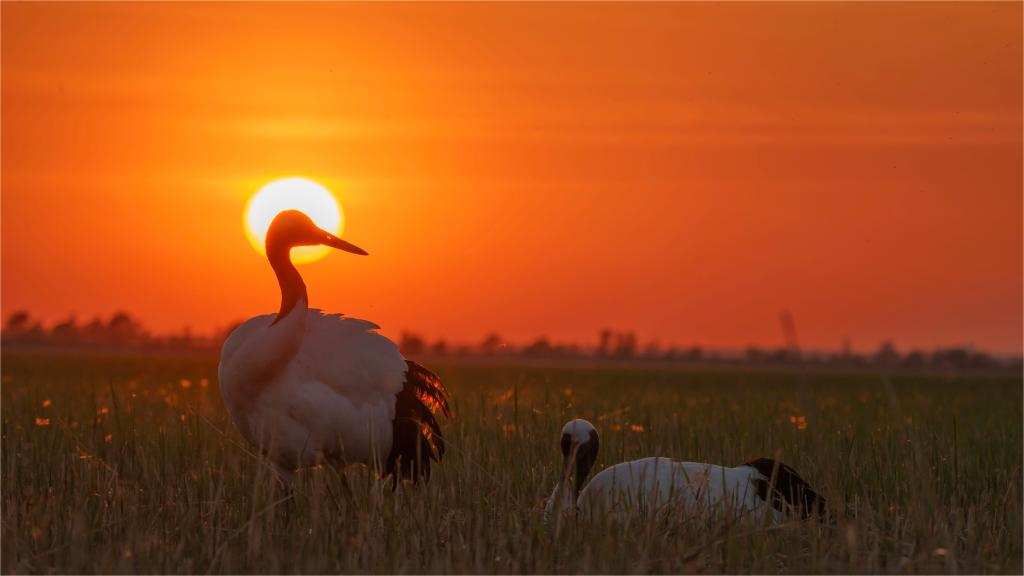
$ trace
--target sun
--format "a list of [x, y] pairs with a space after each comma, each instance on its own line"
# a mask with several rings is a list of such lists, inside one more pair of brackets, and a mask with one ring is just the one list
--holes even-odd
[[[265, 255], [265, 236], [271, 222], [276, 215], [284, 210], [295, 209], [307, 214], [317, 226], [337, 236], [341, 236], [344, 224], [344, 215], [340, 205], [331, 192], [321, 185], [309, 179], [297, 177], [291, 177], [270, 182], [258, 190], [249, 200], [244, 211], [244, 227], [248, 240], [259, 253]], [[296, 263], [307, 263], [320, 259], [330, 252], [331, 248], [323, 246], [294, 247], [291, 251], [292, 261]]]

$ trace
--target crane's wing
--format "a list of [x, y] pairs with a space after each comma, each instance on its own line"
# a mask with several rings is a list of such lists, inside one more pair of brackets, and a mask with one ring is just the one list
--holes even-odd
[[445, 451], [445, 445], [437, 418], [440, 413], [449, 418], [451, 414], [447, 398], [447, 390], [439, 378], [421, 365], [411, 361], [406, 361], [408, 367], [403, 388], [397, 397], [393, 430], [393, 444], [386, 462], [386, 470], [394, 475], [396, 487], [398, 476], [410, 478], [415, 482], [419, 477], [429, 478], [431, 460], [440, 461]]
[[371, 322], [335, 314], [323, 314], [320, 310], [310, 309], [307, 315], [303, 340], [295, 361], [301, 363], [308, 376], [328, 386], [357, 406], [368, 403], [377, 404], [383, 399], [393, 399], [402, 390], [406, 368], [405, 361], [394, 342], [377, 332], [380, 327]]
[[794, 469], [783, 463], [767, 458], [759, 458], [746, 463], [736, 468], [746, 468], [755, 470], [759, 473], [758, 477], [752, 479], [758, 496], [763, 500], [770, 503], [776, 510], [783, 512], [787, 507], [791, 507], [803, 518], [809, 518], [816, 514], [827, 517], [827, 511], [825, 499], [816, 493], [810, 486]]
[[446, 450], [437, 418], [439, 414], [450, 416], [447, 391], [437, 376], [418, 364], [404, 359], [395, 343], [377, 332], [379, 327], [372, 322], [336, 315], [326, 315], [312, 308], [306, 321], [306, 332], [298, 360], [303, 363], [309, 375], [326, 384], [355, 404], [389, 402], [392, 407], [392, 445], [385, 464], [386, 472], [414, 479], [429, 476], [430, 460], [439, 461]]
[[225, 341], [222, 347], [220, 359], [221, 365], [229, 363], [247, 340], [254, 334], [265, 328], [272, 322], [276, 315], [272, 314], [267, 314], [254, 317], [237, 326], [231, 333]]

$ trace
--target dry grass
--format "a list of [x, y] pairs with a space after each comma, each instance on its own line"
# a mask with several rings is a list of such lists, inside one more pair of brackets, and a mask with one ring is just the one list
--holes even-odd
[[[293, 499], [288, 499], [229, 423], [216, 386], [216, 358], [83, 358], [4, 355], [2, 368], [2, 569], [6, 573], [308, 573], [369, 572], [373, 573], [782, 572], [1020, 573], [1022, 569], [1022, 392], [1020, 379], [761, 373], [435, 365], [455, 400], [456, 418], [444, 427], [451, 449], [429, 484], [392, 491], [363, 468], [347, 472], [355, 498], [347, 499], [335, 470], [319, 469], [301, 473]], [[567, 418], [587, 417], [602, 430], [602, 452], [595, 470], [622, 460], [649, 455], [731, 464], [759, 455], [775, 456], [797, 468], [834, 506], [839, 518], [835, 528], [796, 522], [772, 528], [748, 523], [705, 523], [687, 519], [570, 525], [553, 537], [544, 531], [541, 507], [554, 482], [558, 461], [558, 431]]]

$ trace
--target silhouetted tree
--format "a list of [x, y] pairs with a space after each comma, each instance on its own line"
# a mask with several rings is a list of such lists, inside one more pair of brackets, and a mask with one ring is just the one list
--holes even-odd
[[448, 351], [448, 347], [446, 341], [443, 339], [438, 339], [430, 348], [430, 353], [437, 355], [445, 355]]
[[399, 347], [402, 354], [412, 356], [422, 354], [426, 347], [426, 343], [423, 338], [411, 332], [402, 332], [400, 338]]
[[874, 362], [879, 365], [884, 366], [895, 366], [900, 360], [900, 355], [896, 349], [894, 344], [889, 340], [884, 341], [879, 349], [874, 356]]
[[616, 335], [614, 355], [618, 358], [630, 358], [635, 356], [637, 348], [637, 341], [636, 336], [632, 333], [620, 333]]
[[499, 335], [492, 333], [486, 336], [480, 343], [479, 348], [480, 353], [486, 355], [496, 355], [502, 347], [502, 340]]
[[2, 332], [2, 339], [4, 343], [29, 344], [36, 344], [43, 343], [46, 339], [46, 333], [40, 321], [32, 319], [31, 315], [26, 311], [20, 310], [13, 313], [9, 316]]
[[112, 341], [118, 343], [130, 343], [137, 342], [143, 339], [145, 335], [141, 324], [137, 321], [129, 314], [123, 311], [119, 311], [112, 316], [108, 324], [108, 330]]
[[79, 333], [76, 319], [73, 315], [64, 320], [54, 325], [50, 332], [50, 336], [55, 342], [64, 343], [73, 343], [78, 339]]
[[543, 337], [539, 337], [534, 341], [523, 349], [524, 354], [531, 356], [552, 356], [553, 348], [547, 338]]
[[934, 367], [950, 370], [982, 370], [994, 368], [998, 368], [1000, 365], [994, 358], [982, 352], [978, 352], [969, 347], [959, 347], [955, 348], [941, 349], [935, 351], [932, 358]]
[[29, 331], [31, 324], [31, 316], [26, 310], [18, 310], [9, 315], [4, 327], [3, 332], [8, 335], [14, 336]]
[[100, 343], [108, 340], [108, 334], [107, 325], [98, 317], [95, 318], [81, 327], [79, 337], [81, 341], [89, 343]]

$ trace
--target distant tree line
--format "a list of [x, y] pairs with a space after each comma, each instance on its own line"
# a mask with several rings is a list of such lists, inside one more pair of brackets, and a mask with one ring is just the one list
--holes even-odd
[[741, 351], [707, 350], [699, 346], [683, 347], [663, 347], [654, 340], [641, 346], [635, 333], [603, 330], [598, 333], [597, 345], [589, 347], [575, 343], [556, 343], [543, 336], [525, 344], [516, 345], [493, 333], [487, 335], [478, 344], [453, 346], [442, 338], [432, 342], [413, 332], [403, 332], [398, 343], [402, 353], [411, 357], [428, 355], [433, 356], [523, 357], [530, 358], [569, 359], [576, 358], [702, 364], [717, 364], [763, 366], [821, 366], [878, 368], [915, 370], [990, 371], [1021, 372], [1024, 368], [1021, 357], [998, 357], [966, 346], [899, 352], [892, 341], [884, 341], [875, 353], [854, 353], [848, 344], [839, 352], [802, 351], [790, 346], [771, 348], [751, 346]]
[[211, 337], [195, 336], [187, 326], [179, 334], [154, 335], [144, 328], [141, 322], [127, 312], [122, 311], [116, 312], [106, 319], [96, 317], [82, 324], [73, 315], [46, 328], [40, 320], [34, 318], [25, 310], [13, 312], [6, 320], [0, 335], [0, 343], [5, 347], [36, 348], [56, 347], [61, 348], [134, 348], [205, 349], [219, 348], [226, 336], [237, 324]]
[[[595, 345], [555, 342], [543, 336], [523, 344], [515, 344], [494, 333], [487, 334], [476, 344], [451, 343], [443, 338], [431, 341], [414, 332], [403, 332], [399, 339], [399, 348], [408, 357], [431, 356], [498, 358], [577, 359], [703, 364], [714, 365], [855, 367], [912, 370], [973, 371], [1007, 371], [1020, 373], [1024, 368], [1021, 357], [1001, 358], [966, 346], [901, 352], [892, 341], [884, 341], [874, 353], [854, 353], [847, 341], [839, 352], [802, 351], [794, 346], [771, 348], [752, 346], [740, 351], [707, 350], [699, 346], [684, 347], [662, 346], [655, 340], [641, 345], [636, 333], [606, 329], [599, 331]], [[195, 336], [187, 327], [177, 334], [153, 335], [136, 319], [126, 312], [118, 312], [105, 319], [97, 317], [81, 324], [73, 315], [48, 327], [25, 311], [16, 311], [7, 318], [0, 335], [0, 342], [4, 347], [25, 348], [65, 347], [178, 349], [185, 350], [219, 350], [224, 340], [239, 323], [232, 324], [210, 336]]]

